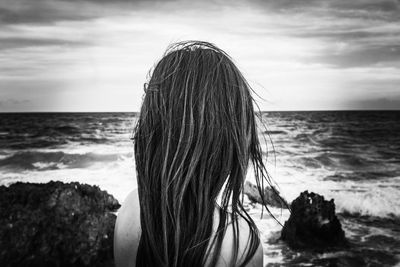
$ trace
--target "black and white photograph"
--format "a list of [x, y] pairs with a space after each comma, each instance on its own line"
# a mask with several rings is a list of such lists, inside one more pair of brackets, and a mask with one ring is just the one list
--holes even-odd
[[32, 0], [0, 0], [0, 267], [84, 267], [158, 267], [375, 266], [400, 266], [400, 0]]

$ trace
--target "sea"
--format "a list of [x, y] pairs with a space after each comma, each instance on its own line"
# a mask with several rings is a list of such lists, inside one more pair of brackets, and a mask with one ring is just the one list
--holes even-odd
[[[290, 250], [279, 238], [281, 227], [290, 215], [287, 209], [270, 208], [276, 220], [258, 204], [247, 203], [259, 229], [264, 249], [264, 266], [297, 265], [302, 266], [400, 266], [400, 111], [288, 111], [284, 112], [263, 112], [258, 115], [258, 132], [269, 174], [274, 184], [289, 203], [305, 190], [323, 195], [327, 200], [334, 199], [338, 216], [351, 246], [324, 252]], [[8, 186], [18, 181], [44, 183], [54, 180], [66, 182], [76, 181], [96, 185], [112, 194], [122, 203], [129, 192], [137, 187], [132, 137], [133, 129], [137, 119], [138, 113], [0, 113], [0, 185]], [[254, 180], [250, 169], [247, 180]]]

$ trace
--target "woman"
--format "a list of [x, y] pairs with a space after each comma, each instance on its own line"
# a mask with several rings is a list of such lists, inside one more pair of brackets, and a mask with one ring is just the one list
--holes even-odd
[[134, 143], [138, 189], [130, 193], [119, 212], [115, 228], [114, 247], [116, 267], [136, 266], [263, 266], [263, 251], [256, 226], [243, 207], [242, 192], [248, 166], [251, 160], [259, 190], [263, 187], [264, 181], [270, 182], [264, 166], [256, 128], [255, 115], [249, 85], [227, 54], [212, 44], [204, 42], [190, 41], [176, 44], [170, 47], [155, 67], [148, 83], [145, 87], [145, 94], [133, 139]]

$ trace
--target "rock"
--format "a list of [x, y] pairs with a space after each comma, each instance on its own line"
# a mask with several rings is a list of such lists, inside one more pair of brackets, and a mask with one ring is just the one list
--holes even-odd
[[326, 201], [323, 196], [311, 192], [305, 191], [291, 203], [291, 214], [289, 218], [285, 223], [281, 235], [281, 239], [285, 241], [291, 248], [299, 249], [306, 248], [321, 250], [337, 247], [346, 246], [347, 242], [344, 231], [342, 229], [340, 222], [335, 214], [335, 207], [334, 200]]
[[[272, 206], [280, 208], [288, 208], [288, 203], [280, 196], [279, 191], [274, 188], [269, 187], [265, 187], [264, 190], [264, 200], [266, 205]], [[257, 186], [253, 184], [248, 181], [246, 181], [243, 191], [248, 197], [250, 201], [255, 202], [260, 204], [264, 204], [259, 193]]]
[[0, 186], [0, 266], [90, 266], [114, 266], [113, 259], [113, 235], [116, 216], [111, 212], [117, 210], [120, 206], [117, 200], [105, 191], [101, 191], [97, 186], [75, 183], [52, 182], [45, 184], [24, 183], [18, 182], [8, 187]]

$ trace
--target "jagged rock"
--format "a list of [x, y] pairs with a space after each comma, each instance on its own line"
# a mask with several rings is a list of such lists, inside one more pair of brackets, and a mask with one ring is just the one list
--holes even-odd
[[[289, 206], [287, 202], [279, 195], [279, 191], [275, 189], [275, 192], [274, 191], [271, 187], [265, 187], [264, 190], [264, 200], [267, 205], [285, 209]], [[245, 182], [243, 191], [248, 197], [250, 201], [255, 202], [260, 204], [264, 204], [259, 193], [257, 186], [253, 184], [248, 181]]]
[[291, 214], [289, 218], [285, 223], [281, 235], [281, 239], [285, 241], [290, 247], [299, 249], [304, 248], [308, 248], [322, 250], [329, 248], [338, 247], [347, 245], [347, 241], [340, 222], [335, 214], [335, 207], [334, 200], [326, 201], [323, 196], [311, 192], [305, 191], [291, 203]]
[[0, 186], [0, 267], [14, 266], [113, 266], [113, 235], [116, 216], [111, 212], [117, 210], [120, 206], [117, 200], [105, 191], [101, 191], [97, 186], [75, 183], [52, 182], [45, 184], [24, 183], [18, 182], [8, 187]]

